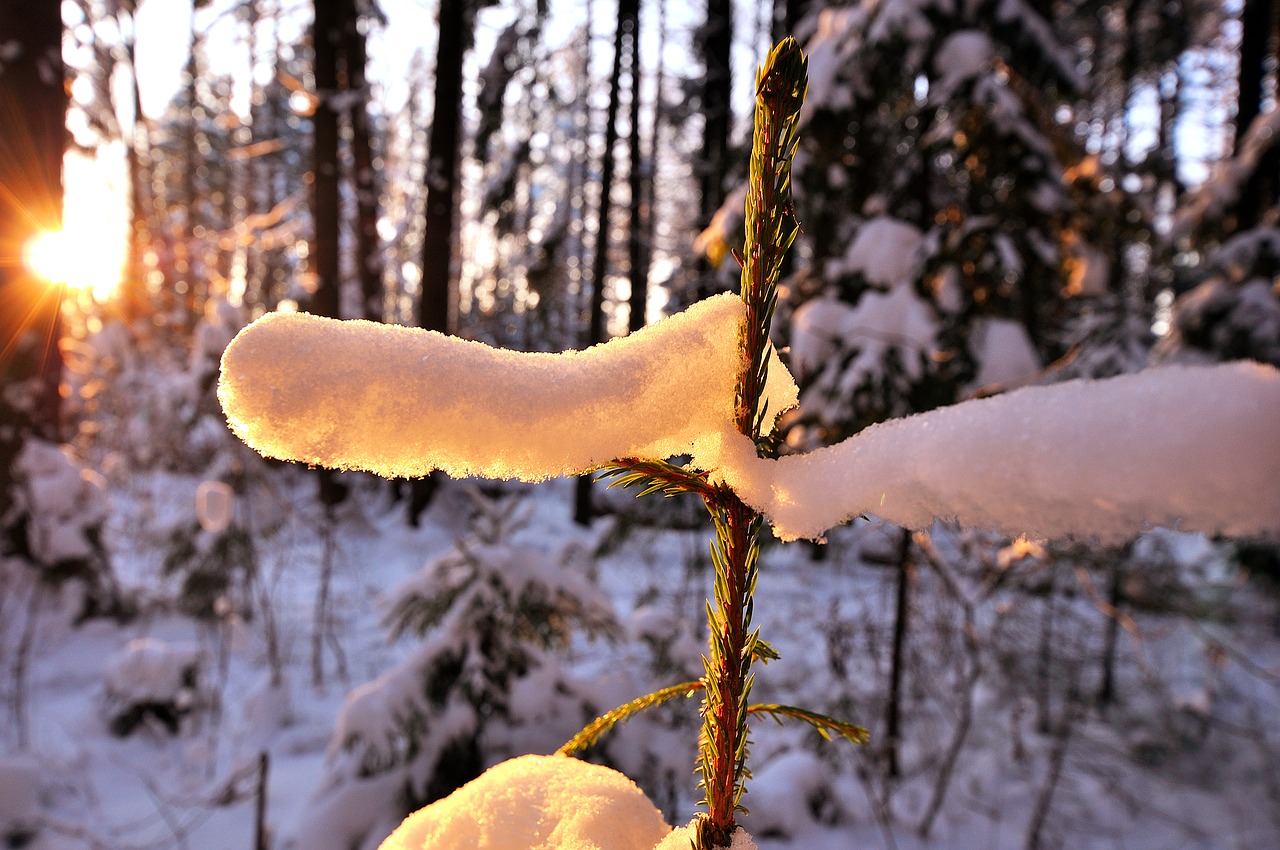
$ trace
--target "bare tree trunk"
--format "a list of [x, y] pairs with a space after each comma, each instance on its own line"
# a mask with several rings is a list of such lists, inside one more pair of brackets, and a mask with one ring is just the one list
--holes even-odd
[[1049, 754], [1049, 763], [1044, 782], [1038, 793], [1032, 815], [1028, 825], [1025, 850], [1040, 850], [1044, 827], [1050, 813], [1053, 799], [1065, 762], [1071, 736], [1074, 728], [1076, 709], [1073, 698], [1069, 698], [1061, 723], [1055, 734], [1054, 742]]
[[[639, 0], [619, 0], [617, 25], [615, 31], [613, 64], [610, 79], [610, 91], [606, 117], [604, 146], [601, 165], [600, 198], [597, 214], [597, 228], [591, 279], [591, 296], [587, 345], [595, 345], [605, 340], [604, 307], [604, 291], [608, 260], [612, 185], [614, 177], [615, 156], [618, 139], [617, 117], [619, 109], [622, 67], [624, 60], [624, 41], [636, 36]], [[577, 483], [574, 517], [575, 522], [588, 526], [593, 516], [591, 496], [591, 479], [587, 476], [580, 476]]]
[[628, 247], [630, 284], [629, 311], [629, 330], [634, 333], [646, 324], [649, 267], [648, 262], [648, 246], [644, 243], [649, 230], [648, 220], [652, 212], [647, 202], [648, 190], [653, 175], [644, 173], [642, 161], [640, 123], [641, 69], [639, 46], [639, 0], [635, 1], [634, 9], [627, 7], [635, 16], [631, 21], [631, 32], [628, 41], [628, 56], [630, 87], [629, 132], [628, 146], [629, 154], [629, 169], [628, 180], [630, 193], [629, 206]]
[[419, 307], [419, 326], [446, 333], [450, 331], [450, 308], [452, 287], [452, 239], [456, 217], [463, 59], [468, 41], [466, 0], [440, 0], [439, 35], [435, 73], [434, 106], [425, 173], [426, 203], [422, 266], [422, 289]]
[[808, 8], [811, 0], [774, 0], [773, 7], [773, 19], [772, 42], [776, 43], [786, 36], [790, 35], [794, 36], [796, 27]]
[[902, 687], [905, 647], [909, 625], [910, 603], [910, 589], [914, 576], [914, 565], [912, 561], [912, 536], [910, 530], [903, 528], [898, 563], [898, 578], [892, 651], [889, 694], [886, 717], [886, 774], [891, 779], [897, 779], [900, 775], [899, 755], [898, 751], [901, 738], [901, 715]]
[[266, 820], [269, 764], [269, 753], [265, 749], [259, 753], [258, 762], [258, 781], [256, 790], [255, 809], [254, 850], [269, 850], [270, 845], [268, 829]]
[[[147, 200], [148, 169], [144, 160], [147, 156], [149, 135], [146, 122], [141, 110], [140, 90], [136, 57], [137, 0], [124, 0], [118, 4], [116, 16], [117, 24], [127, 34], [124, 40], [124, 51], [129, 69], [132, 122], [124, 135], [127, 171], [129, 183], [129, 221], [126, 262], [119, 303], [126, 317], [136, 318], [148, 312], [147, 276], [144, 259], [151, 238], [147, 212], [150, 205]], [[127, 14], [128, 25], [120, 18]]]
[[374, 164], [368, 108], [366, 68], [367, 62], [366, 37], [359, 29], [360, 17], [354, 0], [343, 0], [346, 7], [343, 23], [343, 51], [347, 73], [346, 88], [359, 96], [351, 98], [349, 117], [352, 133], [351, 142], [354, 192], [357, 216], [355, 231], [357, 276], [360, 283], [363, 317], [372, 320], [382, 320], [384, 311], [383, 266], [377, 226], [379, 190]]
[[[1274, 45], [1280, 26], [1280, 11], [1275, 0], [1245, 0], [1241, 17], [1242, 33], [1239, 60], [1235, 149], [1237, 156], [1241, 151], [1241, 144], [1250, 124], [1261, 113], [1268, 60], [1276, 58]], [[1279, 177], [1275, 174], [1280, 166], [1280, 146], [1273, 145], [1260, 163], [1252, 178], [1244, 182], [1235, 210], [1236, 226], [1240, 231], [1260, 224], [1264, 212], [1276, 203]]]
[[938, 555], [927, 535], [922, 532], [916, 537], [920, 549], [951, 595], [962, 608], [964, 619], [962, 632], [968, 668], [961, 687], [960, 715], [936, 777], [931, 798], [918, 829], [921, 838], [927, 839], [945, 801], [954, 770], [973, 724], [975, 712], [975, 691], [983, 673], [982, 648], [978, 639], [974, 605], [965, 595], [955, 577]]
[[311, 678], [312, 686], [318, 690], [324, 685], [324, 644], [330, 629], [331, 615], [329, 601], [335, 554], [335, 544], [333, 530], [334, 520], [332, 506], [326, 504], [324, 508], [323, 523], [320, 533], [322, 547], [320, 573], [312, 617], [310, 643]]
[[1098, 695], [1098, 701], [1102, 707], [1111, 705], [1115, 700], [1115, 668], [1120, 620], [1120, 607], [1123, 603], [1124, 568], [1125, 556], [1115, 556], [1108, 565], [1108, 606], [1102, 663], [1102, 679]]
[[13, 682], [12, 704], [17, 749], [24, 753], [30, 745], [30, 723], [28, 715], [27, 678], [30, 666], [30, 661], [45, 592], [43, 584], [37, 576], [33, 581], [23, 629], [14, 654], [12, 674]]
[[697, 167], [700, 189], [700, 225], [706, 225], [723, 201], [732, 115], [731, 106], [731, 58], [733, 23], [731, 0], [707, 0], [707, 10], [704, 24], [698, 35], [701, 42], [701, 54], [705, 68], [702, 107], [704, 121], [702, 149]]
[[1048, 734], [1052, 727], [1050, 699], [1050, 688], [1052, 672], [1056, 583], [1056, 564], [1051, 560], [1048, 565], [1049, 579], [1045, 594], [1042, 615], [1040, 642], [1038, 650], [1035, 677], [1036, 729], [1041, 734]]
[[[463, 62], [469, 38], [466, 0], [440, 0], [438, 45], [435, 70], [434, 109], [429, 139], [425, 173], [425, 202], [421, 289], [418, 310], [418, 326], [444, 333], [451, 332], [450, 310], [453, 281], [453, 237], [457, 206], [457, 183], [460, 154], [460, 122]], [[438, 482], [433, 477], [414, 480], [411, 485], [409, 520], [414, 527], [431, 500]]]
[[314, 0], [315, 15], [312, 28], [313, 57], [316, 103], [313, 118], [313, 162], [312, 211], [314, 232], [310, 257], [311, 268], [316, 280], [316, 289], [311, 302], [311, 310], [319, 315], [337, 318], [340, 314], [339, 246], [338, 135], [338, 115], [332, 104], [338, 88], [339, 40], [340, 36], [340, 0]]

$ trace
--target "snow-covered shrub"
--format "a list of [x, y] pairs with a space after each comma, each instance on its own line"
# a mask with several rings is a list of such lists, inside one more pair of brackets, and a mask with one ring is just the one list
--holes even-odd
[[[352, 833], [356, 844], [382, 836], [369, 834], [380, 818], [392, 824], [413, 809], [443, 797], [480, 775], [491, 764], [522, 752], [554, 749], [601, 710], [566, 671], [558, 655], [581, 633], [591, 637], [616, 634], [618, 628], [609, 602], [588, 579], [543, 553], [511, 542], [511, 537], [528, 517], [518, 515], [519, 498], [493, 504], [477, 495], [471, 535], [390, 591], [383, 600], [383, 620], [393, 640], [410, 635], [420, 641], [400, 663], [346, 695], [333, 738], [327, 782], [312, 805], [323, 808], [372, 784], [391, 790]], [[327, 841], [305, 828], [309, 841]]]
[[30, 436], [22, 446], [11, 469], [12, 483], [10, 508], [3, 522], [9, 531], [0, 554], [15, 555], [37, 570], [41, 582], [57, 587], [68, 581], [76, 581], [84, 590], [80, 618], [102, 613], [120, 614], [122, 602], [103, 541], [103, 528], [107, 515], [107, 503], [99, 476], [81, 465], [72, 457], [69, 447], [56, 445]]
[[190, 332], [180, 328], [125, 323], [116, 319], [104, 320], [99, 328], [67, 344], [68, 417], [78, 425], [78, 440], [91, 449], [107, 475], [157, 468], [175, 472], [198, 472], [211, 463], [214, 455], [235, 444], [220, 417], [214, 392], [220, 354], [237, 330], [248, 321], [247, 311], [231, 305], [225, 298], [210, 298], [203, 315]]
[[200, 676], [203, 658], [199, 650], [192, 647], [174, 645], [155, 638], [135, 639], [108, 660], [105, 675], [103, 709], [108, 729], [117, 736], [126, 737], [132, 734], [141, 726], [159, 727], [159, 731], [173, 735], [178, 733], [182, 720], [199, 707], [202, 699]]
[[247, 586], [256, 567], [257, 551], [254, 539], [243, 526], [229, 525], [219, 529], [212, 529], [199, 522], [190, 522], [171, 530], [162, 564], [163, 575], [179, 578], [177, 603], [180, 609], [194, 617], [205, 619], [219, 616], [219, 609], [235, 604], [232, 599], [240, 600], [239, 613], [246, 616], [252, 612], [242, 601], [247, 597]]
[[1211, 253], [1196, 270], [1198, 283], [1174, 301], [1169, 332], [1158, 348], [1158, 353], [1166, 358], [1201, 362], [1247, 358], [1280, 366], [1280, 228], [1261, 227], [1237, 234]]

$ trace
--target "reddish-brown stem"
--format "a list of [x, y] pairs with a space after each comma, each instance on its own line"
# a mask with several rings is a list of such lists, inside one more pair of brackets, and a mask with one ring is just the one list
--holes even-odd
[[719, 490], [713, 511], [719, 510], [726, 526], [724, 585], [716, 594], [717, 616], [712, 628], [719, 628], [720, 651], [715, 669], [708, 670], [708, 687], [716, 693], [707, 703], [713, 717], [710, 725], [712, 762], [710, 776], [704, 776], [709, 812], [701, 826], [702, 848], [727, 847], [736, 824], [735, 815], [746, 752], [746, 692], [749, 688], [750, 649], [747, 645], [749, 623], [747, 601], [751, 591], [748, 570], [755, 544], [754, 512], [729, 491]]
[[[757, 639], [751, 628], [751, 613], [759, 553], [760, 516], [726, 488], [718, 487], [705, 499], [716, 526], [716, 540], [713, 544], [716, 572], [715, 607], [710, 611], [710, 651], [706, 659], [706, 696], [699, 764], [709, 812], [699, 821], [697, 843], [701, 850], [729, 847], [746, 775], [748, 697], [752, 684], [751, 663]], [[805, 60], [794, 40], [786, 39], [775, 48], [758, 74], [754, 137], [746, 211], [746, 236], [741, 283], [745, 313], [741, 341], [742, 360], [735, 406], [735, 428], [761, 447], [763, 434], [773, 429], [760, 409], [771, 348], [768, 338], [781, 259], [792, 241], [794, 226], [789, 200], [789, 158], [794, 148], [795, 130], [805, 89]]]

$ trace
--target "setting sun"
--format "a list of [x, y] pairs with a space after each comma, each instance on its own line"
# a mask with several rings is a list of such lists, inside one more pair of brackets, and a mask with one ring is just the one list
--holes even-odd
[[65, 180], [66, 184], [64, 226], [61, 230], [47, 231], [29, 241], [24, 250], [24, 262], [33, 273], [53, 283], [64, 284], [72, 288], [90, 291], [99, 300], [112, 297], [118, 288], [125, 257], [127, 208], [109, 166], [101, 162], [72, 154], [65, 160]]

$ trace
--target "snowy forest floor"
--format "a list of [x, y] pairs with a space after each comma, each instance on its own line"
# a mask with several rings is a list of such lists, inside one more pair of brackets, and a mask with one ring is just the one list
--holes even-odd
[[[1217, 543], [1159, 531], [1100, 565], [1085, 547], [1050, 549], [939, 525], [914, 551], [901, 662], [901, 741], [892, 758], [885, 729], [892, 678], [900, 532], [861, 521], [836, 532], [822, 554], [806, 545], [768, 545], [764, 555], [754, 619], [783, 658], [759, 669], [753, 700], [806, 706], [863, 724], [872, 732], [868, 747], [820, 742], [806, 727], [755, 722], [745, 822], [762, 848], [1010, 849], [1040, 847], [1225, 850], [1280, 847], [1280, 600], [1275, 589], [1238, 578]], [[265, 816], [272, 849], [289, 848], [321, 779], [338, 709], [348, 690], [374, 678], [409, 651], [410, 638], [391, 644], [379, 620], [378, 597], [465, 536], [469, 511], [462, 484], [446, 484], [416, 530], [383, 486], [361, 477], [333, 520], [329, 627], [320, 631], [324, 682], [314, 684], [315, 603], [326, 547], [311, 474], [274, 469], [238, 515], [271, 531], [250, 532], [256, 576], [243, 602], [204, 620], [179, 611], [176, 579], [162, 574], [174, 531], [189, 525], [198, 479], [154, 472], [114, 483], [107, 543], [115, 572], [140, 612], [125, 624], [96, 618], [76, 627], [74, 589], [36, 596], [23, 569], [0, 572], [0, 712], [0, 828], [38, 807], [42, 826], [26, 839], [31, 850], [178, 848], [232, 850], [253, 847], [261, 752], [269, 754]], [[618, 641], [575, 642], [568, 668], [598, 694], [601, 711], [641, 693], [699, 675], [710, 581], [706, 527], [693, 504], [662, 503], [663, 517], [696, 520], [687, 532], [648, 525], [628, 494], [609, 493], [605, 501], [629, 511], [582, 529], [569, 522], [572, 483], [513, 488], [533, 514], [511, 544], [551, 554], [597, 577], [626, 632]], [[685, 823], [695, 810], [696, 699], [665, 707], [618, 730], [599, 754], [635, 778], [674, 824]], [[105, 689], [113, 658], [139, 637], [198, 652], [200, 678], [176, 736], [153, 717], [124, 738], [110, 732]], [[1115, 641], [1113, 701], [1099, 702], [1107, 656], [1106, 582], [1121, 568], [1127, 591]], [[567, 735], [552, 729], [529, 749], [551, 749]], [[277, 646], [278, 683], [272, 684], [270, 639]]]

